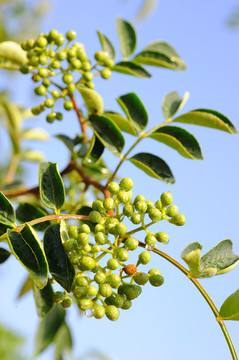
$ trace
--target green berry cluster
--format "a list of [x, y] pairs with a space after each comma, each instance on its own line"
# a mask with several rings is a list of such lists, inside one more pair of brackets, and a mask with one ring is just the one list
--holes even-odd
[[[54, 108], [56, 100], [60, 99], [64, 99], [64, 109], [68, 111], [74, 109], [74, 104], [72, 100], [72, 96], [75, 90], [79, 87], [87, 87], [93, 90], [94, 86], [93, 80], [96, 75], [101, 75], [102, 78], [107, 79], [111, 78], [111, 69], [114, 65], [114, 61], [109, 56], [107, 52], [99, 51], [95, 55], [96, 64], [92, 65], [87, 55], [83, 44], [78, 42], [73, 42], [78, 34], [73, 30], [69, 31], [64, 35], [55, 30], [51, 30], [49, 33], [41, 34], [35, 39], [30, 39], [21, 45], [27, 53], [28, 62], [21, 67], [20, 71], [24, 74], [32, 73], [32, 80], [38, 84], [34, 90], [36, 95], [45, 97], [45, 99], [39, 106], [35, 106], [32, 110], [33, 114], [37, 115], [47, 109], [51, 110], [47, 116], [47, 120], [50, 124], [55, 120], [62, 120], [63, 117], [61, 112], [56, 112]], [[55, 84], [55, 78], [52, 82], [52, 77], [56, 77], [60, 77], [60, 83]]]
[[[139, 271], [139, 267], [149, 264], [151, 259], [151, 251], [157, 246], [156, 241], [168, 243], [168, 234], [163, 232], [155, 233], [149, 232], [148, 227], [164, 219], [177, 225], [182, 225], [186, 222], [183, 215], [179, 215], [175, 205], [171, 205], [172, 197], [170, 193], [163, 193], [160, 199], [155, 204], [151, 201], [146, 201], [143, 195], [138, 195], [133, 200], [133, 181], [129, 178], [123, 178], [120, 183], [112, 182], [107, 185], [112, 197], [101, 200], [95, 200], [92, 204], [92, 210], [89, 214], [89, 219], [94, 225], [94, 233], [85, 222], [79, 226], [71, 225], [67, 229], [69, 237], [63, 244], [70, 261], [74, 267], [76, 274], [71, 289], [80, 309], [89, 315], [99, 319], [105, 315], [111, 320], [117, 320], [119, 316], [119, 309], [127, 310], [131, 307], [132, 303], [142, 292], [142, 286], [149, 282], [153, 287], [161, 286], [165, 280], [158, 269], [152, 269], [147, 272]], [[130, 252], [140, 248], [139, 245], [144, 248], [139, 254], [136, 264], [129, 263]], [[146, 231], [145, 242], [140, 244], [132, 235], [142, 230]], [[130, 231], [123, 221], [126, 217], [135, 225], [141, 225]], [[60, 298], [59, 303], [65, 305], [64, 298]], [[146, 215], [149, 219], [149, 223], [145, 224]]]

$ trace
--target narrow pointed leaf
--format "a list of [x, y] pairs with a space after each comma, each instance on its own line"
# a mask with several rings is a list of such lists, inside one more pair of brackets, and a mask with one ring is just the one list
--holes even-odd
[[56, 135], [55, 137], [62, 141], [72, 153], [73, 152], [75, 151], [73, 149], [75, 145], [73, 139], [72, 139], [67, 136], [63, 134], [58, 134], [60, 135]]
[[11, 41], [5, 41], [0, 43], [0, 59], [3, 59], [19, 66], [25, 64], [27, 61], [26, 53], [21, 47], [18, 43]]
[[83, 99], [84, 100], [89, 113], [90, 114], [96, 114], [100, 115], [103, 113], [104, 109], [104, 105], [102, 97], [95, 91], [89, 88], [77, 87]]
[[178, 117], [173, 120], [175, 122], [185, 123], [190, 124], [203, 126], [212, 128], [228, 132], [232, 134], [236, 134], [237, 133], [237, 129], [235, 127], [227, 117], [220, 113], [216, 111], [207, 109], [197, 109], [182, 115]]
[[17, 299], [19, 299], [31, 290], [32, 290], [33, 286], [33, 282], [31, 278], [28, 276], [25, 280], [20, 289], [19, 294], [18, 293]]
[[115, 123], [108, 118], [103, 116], [93, 115], [92, 114], [89, 118], [90, 123], [94, 130], [95, 135], [96, 135], [105, 147], [110, 150], [113, 154], [118, 155], [122, 152], [124, 145], [124, 138], [120, 130], [115, 124]]
[[103, 153], [105, 147], [104, 146], [97, 136], [94, 135], [91, 140], [90, 147], [88, 152], [85, 157], [84, 156], [83, 162], [85, 165], [90, 166], [94, 164], [99, 160]]
[[54, 340], [55, 344], [56, 344], [55, 355], [55, 359], [58, 360], [59, 360], [65, 357], [62, 355], [66, 354], [70, 355], [72, 350], [73, 342], [70, 330], [66, 322], [64, 321], [58, 331]]
[[63, 323], [65, 318], [65, 310], [59, 304], [55, 305], [53, 309], [40, 321], [36, 336], [35, 343], [35, 355], [38, 355], [46, 349], [54, 340], [58, 331]]
[[141, 132], [144, 130], [147, 125], [148, 121], [148, 115], [146, 110], [143, 104], [139, 98], [135, 93], [129, 93], [127, 94], [119, 97], [117, 100], [119, 104], [127, 116], [127, 117], [131, 122], [135, 129]]
[[175, 182], [175, 180], [171, 171], [167, 164], [160, 158], [152, 154], [148, 153], [139, 153], [128, 159], [131, 162], [136, 166], [142, 170], [147, 174], [152, 177], [156, 178], [163, 181], [168, 184], [171, 184]]
[[171, 126], [165, 126], [160, 128], [151, 134], [150, 137], [171, 147], [177, 151], [183, 156], [190, 159], [195, 159], [202, 160], [203, 158], [200, 146], [195, 137], [187, 131], [179, 127]]
[[190, 273], [193, 277], [197, 277], [201, 273], [199, 267], [200, 269], [200, 258], [202, 247], [202, 245], [197, 242], [195, 242], [190, 244], [182, 251], [181, 256], [181, 258], [186, 262], [189, 267], [190, 271]]
[[[37, 204], [29, 203], [20, 203], [16, 210], [16, 215], [17, 219], [24, 223], [47, 215], [47, 212]], [[39, 231], [43, 231], [45, 230], [48, 225], [49, 227], [50, 222], [43, 222], [45, 223], [41, 223], [34, 225], [34, 228]]]
[[219, 275], [228, 272], [234, 268], [239, 262], [239, 256], [235, 255], [232, 250], [232, 241], [229, 239], [225, 239], [227, 240], [223, 240], [214, 247], [201, 258], [200, 270], [203, 272], [208, 268], [212, 268], [216, 269], [216, 275]]
[[138, 64], [142, 64], [147, 65], [160, 67], [164, 68], [168, 68], [174, 70], [182, 71], [186, 70], [186, 64], [179, 58], [175, 56], [170, 56], [166, 53], [149, 50], [144, 50], [136, 55], [133, 59], [134, 62]]
[[21, 137], [22, 140], [31, 140], [46, 141], [49, 139], [49, 135], [44, 129], [40, 128], [34, 128], [32, 129], [26, 129], [22, 132]]
[[130, 120], [124, 117], [120, 114], [114, 112], [106, 111], [108, 112], [104, 112], [104, 116], [105, 116], [114, 122], [120, 129], [120, 130], [135, 136], [137, 136], [137, 132], [130, 122]]
[[239, 288], [237, 291], [232, 294], [225, 300], [220, 309], [219, 318], [219, 319], [226, 320], [239, 320]]
[[130, 56], [134, 51], [136, 47], [136, 33], [134, 28], [132, 24], [118, 17], [116, 22], [120, 45], [121, 52], [124, 58], [126, 58]]
[[9, 227], [12, 228], [15, 222], [15, 212], [13, 207], [9, 200], [0, 192], [0, 223]]
[[37, 311], [39, 317], [42, 318], [46, 316], [52, 308], [54, 304], [53, 291], [51, 284], [48, 282], [46, 285], [43, 289], [39, 289], [35, 286], [33, 284], [34, 295]]
[[45, 253], [48, 261], [50, 271], [52, 275], [59, 284], [65, 289], [70, 292], [75, 272], [73, 267], [68, 258], [63, 246], [61, 237], [60, 226], [59, 224], [51, 225], [46, 229], [43, 240]]
[[166, 95], [166, 96], [163, 101], [162, 106], [162, 110], [164, 115], [166, 119], [171, 119], [183, 106], [189, 97], [189, 93], [187, 91], [184, 95], [183, 98], [179, 96], [179, 94], [175, 91], [173, 91]]
[[41, 289], [46, 285], [48, 278], [48, 266], [46, 258], [42, 247], [41, 242], [38, 236], [32, 227], [31, 227], [26, 223], [24, 227], [20, 232], [8, 230], [7, 234], [9, 246], [12, 252], [16, 257], [28, 271], [29, 275], [37, 287]]
[[153, 51], [167, 55], [169, 57], [179, 57], [179, 56], [175, 49], [169, 44], [165, 42], [161, 41], [156, 41], [154, 42], [153, 42], [144, 48], [143, 51]]
[[24, 150], [20, 155], [20, 159], [21, 161], [28, 160], [26, 161], [40, 162], [44, 160], [44, 155], [43, 153], [39, 151], [29, 150]]
[[141, 78], [148, 78], [152, 75], [141, 66], [140, 65], [130, 61], [123, 61], [114, 65], [112, 69], [111, 70], [116, 72], [123, 73], [123, 74], [135, 76]]
[[65, 191], [63, 182], [58, 170], [57, 164], [49, 162], [42, 162], [39, 167], [39, 183], [40, 197], [43, 204], [50, 209], [57, 211], [63, 206], [65, 199]]
[[0, 264], [4, 263], [9, 257], [11, 254], [12, 253], [7, 250], [3, 248], [0, 248]]
[[115, 50], [112, 44], [108, 38], [99, 31], [97, 31], [98, 36], [102, 47], [103, 51], [107, 52], [110, 58], [114, 60], [116, 55], [115, 52]]

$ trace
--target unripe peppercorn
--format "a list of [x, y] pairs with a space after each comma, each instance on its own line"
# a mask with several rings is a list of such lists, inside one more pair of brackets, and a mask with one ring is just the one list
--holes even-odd
[[140, 263], [144, 265], [148, 264], [149, 263], [151, 259], [151, 255], [150, 252], [146, 251], [143, 251], [140, 255], [139, 253], [138, 259], [138, 263]]
[[131, 178], [127, 177], [125, 178], [123, 178], [120, 182], [120, 184], [119, 184], [122, 190], [128, 191], [132, 190], [133, 186], [133, 180]]
[[128, 251], [124, 248], [119, 248], [117, 249], [116, 250], [116, 256], [119, 261], [127, 261], [129, 257], [129, 255]]
[[83, 75], [84, 79], [88, 81], [91, 81], [93, 79], [94, 75], [90, 72], [86, 71], [88, 72], [84, 72]]
[[36, 94], [37, 95], [42, 96], [46, 95], [47, 90], [45, 86], [41, 85], [37, 87], [34, 89], [34, 90]]
[[134, 211], [134, 207], [130, 204], [126, 204], [123, 208], [123, 211], [124, 215], [129, 216], [131, 216], [132, 215]]
[[54, 106], [54, 100], [52, 99], [47, 99], [44, 104], [46, 107], [50, 108]]
[[161, 211], [163, 207], [162, 204], [161, 200], [159, 200], [155, 203], [155, 207]]
[[145, 238], [145, 244], [149, 246], [155, 246], [157, 240], [155, 236], [152, 234], [147, 234]]
[[126, 266], [123, 268], [123, 270], [127, 275], [131, 275], [130, 276], [135, 274], [137, 270], [137, 268], [134, 264], [130, 264]]
[[61, 305], [65, 308], [69, 308], [72, 304], [72, 300], [68, 295], [61, 303]]
[[140, 194], [141, 195], [136, 196], [136, 198], [134, 200], [134, 204], [135, 204], [139, 201], [145, 201], [145, 197], [144, 196]]
[[46, 118], [46, 121], [49, 123], [53, 123], [53, 122], [55, 119], [55, 112], [51, 112], [53, 113], [48, 114]]
[[96, 224], [94, 229], [95, 233], [101, 232], [105, 233], [105, 229], [104, 225], [100, 224]]
[[101, 232], [97, 232], [95, 235], [95, 242], [100, 245], [105, 245], [108, 241], [106, 234], [105, 234]]
[[102, 319], [100, 318], [104, 317], [105, 313], [105, 307], [101, 305], [97, 304], [94, 304], [93, 309], [93, 316], [97, 319]]
[[60, 121], [64, 118], [63, 117], [62, 113], [58, 112], [56, 112], [55, 115], [56, 120]]
[[64, 300], [65, 296], [65, 294], [63, 292], [59, 291], [58, 291], [54, 293], [54, 302], [56, 303], [60, 303]]
[[48, 75], [48, 69], [46, 68], [40, 68], [38, 72], [39, 75], [43, 78], [47, 77]]
[[41, 47], [41, 48], [45, 48], [48, 44], [47, 39], [45, 37], [41, 36], [42, 37], [39, 37], [36, 41], [35, 45]]
[[138, 245], [139, 245], [139, 241], [138, 240], [131, 237], [130, 237], [127, 239], [126, 240], [124, 244], [124, 247], [129, 250], [132, 251], [136, 249], [137, 249]]
[[64, 50], [60, 50], [56, 55], [56, 58], [61, 61], [65, 60], [67, 58], [67, 54], [66, 50], [62, 49]]
[[148, 200], [146, 202], [147, 208], [146, 212], [149, 212], [149, 210], [153, 209], [155, 206], [153, 202], [154, 201]]
[[121, 295], [112, 293], [111, 296], [105, 299], [105, 303], [108, 305], [113, 305], [117, 307], [118, 308], [119, 308], [123, 305], [124, 301], [124, 299]]
[[61, 66], [60, 62], [56, 60], [55, 60], [49, 65], [54, 69], [59, 69]]
[[95, 286], [91, 285], [87, 290], [87, 292], [88, 296], [92, 297], [97, 295], [98, 294], [98, 290]]
[[104, 207], [103, 202], [102, 200], [95, 200], [92, 204], [92, 209], [101, 213], [104, 213], [105, 211]]
[[149, 281], [151, 285], [156, 287], [160, 286], [164, 283], [164, 279], [162, 275], [157, 274], [153, 274], [149, 276]]
[[124, 203], [124, 204], [128, 202], [128, 196], [126, 191], [124, 190], [120, 190], [116, 193], [118, 194], [116, 195], [118, 200], [122, 203]]
[[91, 232], [90, 227], [86, 224], [82, 224], [80, 230], [79, 228], [80, 233], [85, 233], [89, 234]]
[[150, 269], [148, 272], [149, 275], [161, 275], [161, 271], [157, 269]]
[[53, 29], [54, 30], [51, 30], [49, 34], [49, 38], [52, 40], [55, 40], [58, 35], [59, 34], [57, 30]]
[[114, 274], [110, 274], [107, 278], [107, 281], [113, 289], [114, 288], [118, 288], [121, 283], [121, 278], [118, 274], [112, 273]]
[[117, 194], [117, 193], [120, 189], [120, 187], [118, 183], [114, 182], [110, 182], [108, 185], [108, 190], [109, 190], [111, 194]]
[[148, 281], [148, 274], [147, 274], [143, 272], [138, 272], [134, 274], [133, 278], [135, 282], [139, 285], [145, 285]]
[[121, 294], [125, 294], [128, 299], [131, 300], [135, 299], [136, 298], [141, 294], [142, 290], [141, 286], [129, 284], [124, 284], [121, 288], [121, 285], [118, 290], [119, 293]]
[[169, 240], [169, 235], [167, 233], [163, 232], [159, 232], [155, 234], [155, 236], [157, 240], [158, 241], [164, 244], [167, 244]]
[[77, 241], [79, 245], [84, 246], [88, 244], [90, 239], [89, 238], [88, 234], [87, 233], [83, 233], [83, 232], [79, 234], [78, 237]]
[[106, 210], [112, 210], [114, 209], [116, 205], [114, 199], [112, 198], [107, 198], [103, 201], [103, 205]]
[[144, 214], [147, 210], [147, 205], [145, 201], [138, 201], [135, 203], [135, 207], [136, 211], [137, 211], [142, 214], [143, 212]]
[[55, 39], [55, 44], [59, 47], [63, 45], [65, 41], [65, 37], [61, 34], [58, 34], [56, 38]]
[[81, 310], [85, 310], [90, 309], [93, 305], [94, 304], [92, 300], [91, 299], [83, 298], [84, 299], [79, 299], [78, 302], [78, 306]]
[[101, 216], [99, 212], [97, 211], [91, 211], [89, 214], [89, 220], [94, 223], [99, 223], [101, 220]]
[[83, 276], [80, 274], [76, 274], [74, 278], [74, 285], [81, 286], [87, 286], [89, 285], [87, 277]]
[[99, 51], [97, 52], [96, 52], [94, 56], [95, 58], [95, 60], [102, 62], [109, 56], [107, 52], [103, 51]]
[[162, 203], [163, 208], [164, 207], [168, 206], [173, 202], [173, 198], [171, 193], [169, 192], [165, 192], [163, 193], [162, 193], [160, 198]]
[[113, 258], [111, 259], [109, 259], [107, 263], [107, 268], [111, 270], [116, 270], [119, 266], [119, 264], [117, 260]]
[[131, 189], [130, 191], [126, 191], [127, 199], [128, 197], [128, 202], [130, 202], [133, 196], [133, 193]]
[[182, 226], [186, 223], [186, 219], [184, 215], [182, 214], [178, 214], [174, 216], [170, 219], [170, 221], [171, 223], [178, 226]]
[[111, 286], [109, 284], [105, 283], [104, 284], [100, 284], [99, 287], [99, 293], [104, 297], [108, 297], [112, 294], [112, 290], [113, 291]]
[[139, 224], [140, 224], [141, 220], [141, 214], [137, 213], [136, 213], [132, 214], [132, 215], [130, 219], [132, 223], [136, 225]]
[[99, 272], [95, 274], [94, 279], [97, 284], [103, 284], [105, 283], [107, 278], [105, 274], [103, 272]]
[[103, 62], [105, 66], [109, 68], [110, 70], [114, 65], [114, 60], [110, 58], [106, 58]]
[[68, 41], [71, 41], [75, 39], [77, 35], [77, 34], [74, 30], [70, 30], [72, 31], [68, 31], [66, 34], [66, 37]]
[[73, 94], [73, 92], [74, 92], [76, 88], [75, 84], [71, 83], [72, 84], [69, 84], [67, 88], [68, 94]]
[[162, 216], [162, 214], [160, 210], [156, 208], [152, 209], [151, 209], [148, 214], [149, 214], [150, 219], [154, 222], [157, 222], [161, 220]]
[[82, 297], [87, 295], [87, 292], [88, 286], [84, 286], [80, 285], [81, 286], [75, 286], [74, 291], [73, 289], [74, 296], [78, 299], [82, 298]]
[[47, 78], [44, 78], [42, 82], [43, 83], [41, 84], [47, 88], [51, 85], [51, 81]]
[[103, 69], [100, 73], [101, 77], [104, 79], [110, 79], [112, 74], [111, 70], [108, 68]]
[[64, 103], [64, 109], [68, 111], [72, 110], [74, 107], [73, 102], [69, 100], [66, 100]]
[[113, 321], [117, 320], [119, 316], [119, 312], [118, 308], [113, 305], [108, 305], [110, 306], [106, 306], [105, 313], [108, 318], [108, 319]]
[[121, 309], [126, 310], [127, 310], [132, 306], [132, 302], [128, 299], [125, 299], [123, 304], [121, 308]]
[[167, 216], [172, 217], [178, 214], [178, 206], [176, 205], [170, 205], [166, 210], [166, 215], [169, 215]]
[[70, 74], [64, 74], [62, 78], [63, 82], [66, 84], [71, 84], [73, 81], [73, 76]]
[[68, 239], [64, 244], [65, 249], [68, 251], [76, 250], [77, 248], [77, 241], [74, 239]]
[[56, 99], [60, 97], [60, 94], [58, 90], [53, 90], [51, 93], [54, 98]]
[[92, 270], [96, 265], [96, 263], [94, 259], [88, 256], [83, 256], [80, 261], [80, 269], [84, 271], [87, 270]]
[[127, 231], [127, 228], [125, 224], [123, 223], [118, 223], [117, 225], [116, 223], [114, 230], [114, 234], [120, 236], [125, 235]]

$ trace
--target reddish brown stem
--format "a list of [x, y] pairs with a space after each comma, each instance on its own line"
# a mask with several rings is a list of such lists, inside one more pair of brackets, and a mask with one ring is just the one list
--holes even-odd
[[73, 95], [69, 95], [71, 99], [71, 100], [73, 103], [74, 109], [77, 115], [78, 119], [79, 120], [82, 132], [82, 135], [83, 133], [85, 137], [83, 141], [84, 142], [88, 142], [88, 139], [86, 134], [87, 132], [87, 125], [83, 117], [82, 116], [80, 109], [79, 109], [77, 104], [75, 100], [75, 97]]

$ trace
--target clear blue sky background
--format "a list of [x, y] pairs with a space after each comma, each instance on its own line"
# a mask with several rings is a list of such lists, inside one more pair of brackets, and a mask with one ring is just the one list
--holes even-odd
[[[217, 110], [229, 117], [238, 129], [239, 77], [238, 73], [239, 55], [239, 32], [228, 28], [224, 22], [239, 2], [235, 0], [187, 0], [161, 0], [153, 14], [138, 26], [138, 51], [155, 39], [170, 42], [189, 66], [186, 72], [175, 72], [168, 69], [150, 68], [153, 75], [152, 79], [137, 79], [114, 73], [111, 81], [96, 80], [96, 88], [104, 97], [106, 109], [119, 110], [115, 98], [128, 92], [136, 92], [149, 111], [149, 128], [163, 121], [161, 103], [166, 93], [176, 90], [181, 95], [188, 90], [191, 96], [181, 113], [202, 107]], [[160, 288], [144, 287], [142, 295], [134, 302], [130, 311], [122, 311], [118, 321], [112, 322], [106, 319], [97, 320], [79, 316], [77, 309], [70, 309], [67, 314], [73, 330], [76, 355], [81, 355], [92, 348], [97, 349], [117, 360], [144, 359], [149, 358], [153, 360], [192, 359], [196, 360], [216, 358], [220, 360], [232, 359], [219, 327], [205, 301], [187, 278], [166, 261], [155, 255], [149, 267], [159, 267], [165, 278], [165, 284]], [[180, 253], [190, 242], [199, 241], [203, 246], [203, 254], [223, 239], [230, 238], [234, 244], [234, 252], [239, 255], [238, 208], [239, 195], [238, 184], [239, 179], [238, 158], [239, 143], [238, 137], [219, 131], [188, 125], [187, 129], [195, 135], [202, 147], [205, 161], [194, 161], [183, 158], [176, 152], [162, 144], [147, 140], [139, 145], [135, 152], [150, 151], [164, 159], [170, 165], [177, 182], [170, 186], [147, 176], [130, 164], [123, 164], [119, 175], [134, 177], [135, 194], [142, 193], [148, 199], [157, 200], [163, 191], [171, 191], [178, 206], [187, 219], [187, 224], [181, 228], [163, 225], [157, 231], [168, 231], [171, 241], [161, 249], [181, 262]], [[90, 57], [100, 48], [96, 29], [108, 36], [119, 49], [115, 24], [117, 15], [130, 21], [137, 11], [141, 1], [98, 0], [54, 0], [51, 12], [43, 23], [42, 32], [55, 28], [62, 32], [72, 29], [78, 32], [78, 41], [83, 42]], [[16, 303], [16, 289], [24, 279], [25, 272], [15, 259], [9, 259], [10, 266], [1, 267], [1, 299], [0, 318], [29, 337], [28, 348], [30, 354], [38, 320], [31, 294]], [[220, 308], [224, 299], [239, 288], [239, 267], [228, 274], [200, 281]], [[68, 155], [58, 141], [53, 139], [51, 145], [42, 145], [47, 160], [59, 163], [61, 169], [67, 163]], [[26, 78], [21, 77], [23, 92], [16, 87], [15, 94], [16, 101], [22, 101], [27, 106], [31, 106], [38, 101], [30, 92], [33, 86]], [[46, 127], [52, 135], [62, 132], [73, 134], [77, 123], [74, 115], [67, 114], [67, 118], [60, 124]], [[239, 354], [239, 322], [227, 322], [228, 328]], [[107, 152], [109, 166], [113, 169], [117, 164], [116, 159]], [[30, 184], [37, 184], [37, 169], [33, 169]], [[51, 350], [38, 358], [44, 360], [52, 359]], [[45, 124], [43, 117], [34, 124], [39, 125]], [[8, 273], [11, 266], [12, 272]]]

